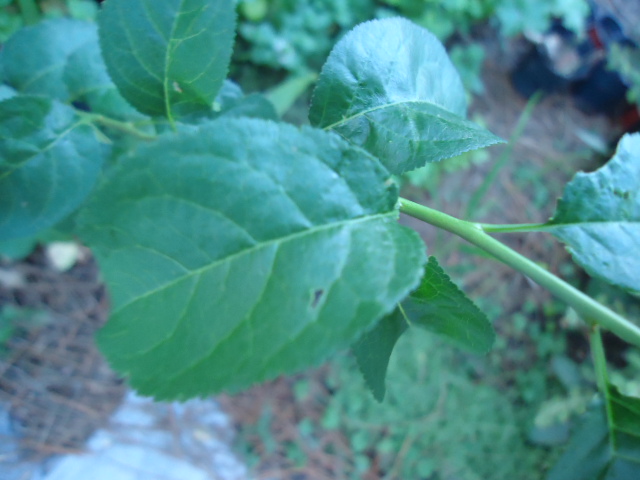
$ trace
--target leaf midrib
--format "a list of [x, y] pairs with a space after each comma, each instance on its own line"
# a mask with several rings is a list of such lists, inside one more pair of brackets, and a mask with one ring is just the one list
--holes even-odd
[[611, 220], [591, 221], [581, 222], [559, 223], [549, 223], [542, 225], [538, 228], [536, 228], [536, 231], [550, 231], [559, 229], [564, 228], [573, 227], [596, 226], [600, 226], [606, 224], [630, 224], [634, 225], [636, 224], [640, 225], [640, 219], [634, 219], [630, 220]]
[[[0, 175], [0, 181], [11, 175], [16, 171], [22, 168], [35, 158], [46, 153], [52, 149], [61, 141], [77, 128], [87, 123], [82, 119], [78, 119], [68, 127], [60, 132], [56, 138], [35, 154], [24, 160]], [[24, 142], [28, 144], [30, 142]]]
[[[388, 212], [358, 217], [321, 225], [315, 228], [308, 228], [282, 237], [278, 237], [252, 246], [216, 260], [199, 268], [189, 271], [183, 275], [179, 275], [170, 281], [165, 283], [134, 298], [122, 305], [115, 307], [112, 312], [112, 316], [125, 309], [129, 306], [139, 301], [149, 297], [174, 285], [195, 276], [203, 274], [225, 262], [232, 261], [236, 258], [270, 246], [275, 244], [288, 242], [301, 237], [334, 228], [339, 228], [346, 225], [353, 225], [379, 219], [393, 218], [396, 214], [395, 209]], [[142, 247], [142, 245], [135, 245], [131, 247]]]
[[363, 110], [349, 117], [344, 118], [341, 120], [330, 125], [323, 127], [323, 130], [330, 130], [336, 127], [347, 123], [355, 119], [373, 112], [401, 105], [417, 103], [418, 104], [423, 104], [435, 107], [452, 115], [458, 115], [433, 102], [417, 99], [413, 99], [411, 100], [404, 100], [391, 103], [387, 103]]
[[168, 119], [173, 123], [173, 118], [171, 108], [170, 95], [169, 76], [170, 54], [173, 50], [171, 47], [174, 36], [180, 17], [180, 13], [184, 5], [184, 0], [180, 0], [179, 4], [172, 26], [167, 42], [165, 56], [164, 86], [165, 106]]

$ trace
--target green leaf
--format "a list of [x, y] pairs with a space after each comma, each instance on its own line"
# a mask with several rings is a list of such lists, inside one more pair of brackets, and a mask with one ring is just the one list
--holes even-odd
[[91, 128], [83, 124], [74, 111], [69, 107], [44, 97], [30, 96], [16, 96], [0, 103], [0, 241], [30, 236], [53, 225], [73, 211], [83, 202], [97, 181], [106, 153], [105, 147], [99, 143]]
[[318, 74], [314, 72], [309, 73], [295, 74], [290, 76], [281, 83], [272, 88], [266, 95], [269, 101], [275, 106], [278, 116], [281, 116], [288, 112], [296, 102], [318, 78]]
[[396, 309], [393, 313], [385, 317], [370, 331], [364, 334], [357, 342], [352, 345], [352, 350], [356, 358], [358, 365], [368, 387], [377, 401], [382, 402], [386, 393], [385, 380], [389, 360], [397, 341], [407, 328], [407, 324], [401, 309]]
[[387, 313], [418, 284], [424, 261], [424, 245], [416, 233], [397, 224], [397, 189], [380, 163], [367, 153], [326, 132], [253, 119], [222, 118], [200, 128], [164, 135], [121, 160], [80, 217], [82, 237], [97, 255], [111, 293], [114, 313], [99, 337], [99, 344], [115, 369], [127, 375], [138, 391], [159, 398], [185, 398], [236, 388], [314, 365], [338, 350], [346, 348]]
[[12, 88], [6, 85], [2, 84], [0, 84], [0, 101], [13, 97], [16, 95], [16, 91]]
[[614, 385], [608, 385], [607, 399], [612, 424], [610, 425], [607, 418], [607, 407], [601, 399], [594, 403], [585, 414], [581, 423], [574, 433], [566, 451], [549, 473], [547, 480], [636, 480], [640, 471], [640, 399], [622, 395]]
[[22, 29], [9, 39], [0, 55], [0, 67], [3, 71], [5, 82], [20, 93], [44, 95], [52, 97], [65, 103], [72, 103], [99, 113], [121, 118], [141, 117], [120, 95], [108, 74], [100, 53], [96, 24], [87, 22], [62, 18], [47, 21]]
[[209, 112], [226, 75], [233, 45], [235, 26], [235, 2], [226, 0], [116, 0], [108, 0], [98, 16], [101, 46], [108, 70], [123, 96], [141, 112], [153, 116], [164, 116], [170, 119], [178, 116]]
[[221, 116], [240, 117], [259, 118], [269, 120], [278, 120], [278, 115], [273, 105], [265, 96], [256, 93], [245, 96], [240, 87], [236, 84], [228, 80], [225, 80], [220, 91], [217, 96], [213, 106], [213, 112], [212, 117], [216, 118]]
[[501, 140], [481, 127], [465, 119], [466, 109], [465, 92], [459, 76], [439, 40], [429, 32], [404, 19], [394, 18], [368, 22], [360, 25], [348, 34], [335, 46], [322, 70], [312, 100], [310, 120], [313, 125], [333, 131], [377, 156], [392, 173], [398, 174], [469, 151], [497, 143]]
[[563, 196], [559, 201], [555, 215], [544, 228], [567, 244], [574, 260], [592, 276], [622, 288], [632, 293], [640, 293], [640, 134], [625, 135], [620, 142], [615, 156], [604, 166], [592, 173], [578, 173], [575, 177], [565, 188]]
[[495, 339], [495, 333], [491, 324], [486, 316], [450, 279], [440, 266], [434, 257], [430, 257], [420, 286], [402, 303], [402, 307], [411, 325], [422, 327], [432, 332], [443, 336], [457, 345], [474, 353], [485, 353], [490, 350]]

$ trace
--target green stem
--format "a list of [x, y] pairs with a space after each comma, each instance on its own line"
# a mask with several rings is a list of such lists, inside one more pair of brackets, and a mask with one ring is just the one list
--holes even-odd
[[640, 347], [640, 328], [551, 273], [484, 232], [481, 225], [458, 219], [436, 210], [418, 204], [405, 199], [400, 199], [400, 211], [425, 222], [455, 234], [475, 245], [500, 261], [520, 272], [548, 290], [569, 305], [584, 319], [595, 322], [633, 344]]
[[40, 19], [40, 12], [35, 0], [18, 0], [20, 10], [23, 20], [26, 25], [31, 25], [37, 23]]
[[544, 231], [551, 228], [553, 228], [544, 223], [530, 224], [508, 224], [502, 225], [479, 223], [478, 225], [484, 232], [489, 233], [508, 233], [537, 232]]
[[96, 123], [133, 136], [139, 139], [147, 141], [151, 141], [156, 139], [156, 135], [147, 134], [138, 130], [130, 123], [117, 120], [98, 114], [76, 111], [82, 117], [89, 123]]
[[482, 200], [489, 190], [495, 181], [498, 175], [511, 158], [514, 147], [521, 136], [530, 120], [535, 108], [543, 96], [538, 92], [531, 97], [520, 116], [506, 147], [494, 165], [484, 178], [483, 182], [473, 194], [467, 204], [467, 208], [464, 216], [468, 218], [472, 216], [476, 209], [476, 206], [482, 204]]
[[605, 397], [608, 393], [608, 387], [609, 382], [605, 352], [601, 337], [600, 328], [597, 326], [593, 326], [589, 337], [590, 341], [591, 351], [595, 367], [598, 388]]
[[[608, 424], [610, 433], [615, 428], [613, 418], [613, 414], [609, 391], [609, 379], [607, 369], [607, 364], [604, 347], [601, 336], [600, 327], [594, 326], [590, 334], [590, 346], [595, 368], [598, 388], [603, 398], [606, 410]], [[610, 439], [612, 450], [616, 452], [615, 435], [610, 435]]]

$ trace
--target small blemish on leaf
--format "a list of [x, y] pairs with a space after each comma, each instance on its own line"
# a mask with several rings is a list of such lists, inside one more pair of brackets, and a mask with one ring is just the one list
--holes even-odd
[[628, 200], [630, 196], [630, 192], [628, 191], [623, 191], [615, 189], [613, 194], [625, 200]]
[[314, 309], [317, 306], [321, 299], [324, 294], [324, 290], [322, 289], [318, 289], [314, 291], [313, 299], [311, 305]]
[[183, 91], [178, 83], [179, 82], [174, 81], [172, 85], [174, 90], [179, 93], [183, 93]]

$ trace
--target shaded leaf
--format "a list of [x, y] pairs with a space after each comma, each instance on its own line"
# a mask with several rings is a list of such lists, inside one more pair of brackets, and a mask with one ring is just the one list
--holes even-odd
[[278, 120], [278, 115], [273, 105], [265, 96], [255, 93], [245, 96], [240, 87], [236, 84], [226, 79], [220, 91], [217, 96], [213, 108], [213, 119], [222, 116], [239, 117], [260, 118], [270, 120]]
[[227, 73], [234, 38], [235, 24], [235, 3], [225, 0], [109, 0], [98, 16], [100, 43], [108, 70], [123, 96], [142, 113], [170, 118], [177, 116], [209, 112]]
[[8, 40], [0, 54], [0, 67], [4, 71], [5, 82], [20, 93], [46, 95], [66, 103], [73, 103], [81, 107], [100, 113], [120, 118], [141, 117], [120, 95], [108, 74], [100, 53], [96, 24], [75, 20], [61, 18], [46, 21], [30, 27], [23, 28]]
[[83, 238], [97, 255], [112, 296], [113, 314], [99, 337], [99, 345], [117, 370], [127, 375], [138, 391], [160, 398], [185, 398], [238, 387], [314, 365], [338, 350], [347, 347], [388, 312], [418, 284], [424, 260], [424, 245], [416, 233], [397, 224], [397, 189], [384, 168], [370, 155], [327, 132], [257, 120], [224, 118], [190, 131], [164, 135], [155, 143], [141, 146], [135, 153], [122, 159], [81, 215]]
[[565, 188], [563, 196], [559, 201], [555, 215], [544, 228], [567, 244], [574, 260], [592, 276], [622, 288], [632, 293], [640, 293], [640, 133], [623, 137], [613, 158], [597, 171], [590, 173], [578, 173], [575, 177]]
[[440, 266], [434, 257], [430, 257], [420, 286], [401, 304], [411, 325], [421, 327], [444, 337], [463, 348], [476, 353], [485, 353], [490, 350], [495, 339], [495, 333], [491, 324], [486, 316], [450, 279]]
[[400, 309], [396, 309], [393, 313], [385, 317], [370, 331], [364, 334], [357, 342], [352, 345], [352, 350], [355, 356], [360, 370], [368, 387], [377, 401], [382, 402], [386, 393], [385, 380], [389, 360], [397, 341], [407, 328], [407, 323]]
[[0, 101], [10, 98], [16, 95], [16, 91], [12, 88], [7, 85], [1, 84], [0, 85]]
[[466, 111], [465, 91], [459, 76], [439, 40], [429, 32], [404, 19], [395, 18], [368, 22], [356, 27], [335, 46], [323, 68], [313, 95], [310, 117], [312, 125], [333, 130], [352, 142], [363, 147], [379, 158], [392, 173], [398, 174], [469, 151], [497, 143], [501, 140], [481, 127], [465, 119]]
[[104, 146], [99, 143], [91, 128], [83, 124], [74, 111], [69, 107], [44, 97], [28, 96], [16, 96], [0, 103], [0, 241], [30, 236], [53, 225], [77, 208], [89, 194], [99, 176], [106, 153]]
[[574, 433], [566, 451], [549, 473], [547, 480], [636, 480], [640, 471], [640, 399], [622, 395], [614, 385], [608, 385], [607, 400], [609, 404], [612, 425], [607, 421], [607, 408], [602, 399], [595, 401], [584, 416], [581, 423]]

